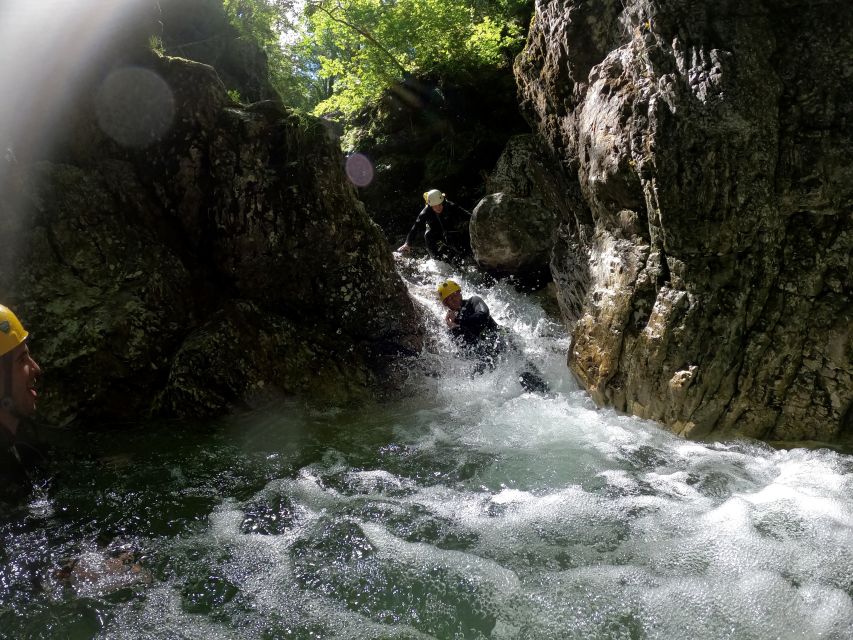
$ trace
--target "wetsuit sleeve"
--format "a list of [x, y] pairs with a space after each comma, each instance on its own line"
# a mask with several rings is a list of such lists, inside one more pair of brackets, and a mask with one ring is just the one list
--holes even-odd
[[421, 210], [406, 237], [405, 244], [411, 245], [415, 238], [426, 223], [427, 214], [429, 210], [428, 205]]

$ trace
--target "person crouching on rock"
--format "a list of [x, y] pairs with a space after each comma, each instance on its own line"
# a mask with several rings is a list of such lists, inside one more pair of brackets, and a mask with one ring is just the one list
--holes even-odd
[[26, 426], [21, 421], [35, 413], [37, 402], [36, 382], [42, 371], [29, 352], [27, 341], [29, 335], [15, 314], [5, 306], [0, 305], [0, 394], [0, 480], [0, 492], [11, 496], [32, 485], [35, 471], [45, 463], [36, 435]]
[[454, 252], [448, 244], [446, 232], [442, 220], [452, 213], [458, 213], [470, 219], [471, 213], [447, 199], [444, 193], [436, 189], [432, 189], [423, 194], [426, 204], [417, 217], [406, 238], [405, 243], [398, 248], [398, 252], [405, 253], [410, 251], [412, 243], [422, 227], [427, 229], [424, 235], [425, 246], [431, 258], [450, 262], [455, 257]]
[[[473, 295], [465, 300], [462, 296], [461, 287], [454, 280], [447, 280], [437, 285], [437, 293], [447, 311], [444, 320], [458, 345], [477, 361], [474, 371], [475, 375], [482, 373], [487, 369], [492, 370], [496, 367], [499, 356], [509, 349], [519, 351], [512, 342], [505, 329], [499, 326], [491, 316], [488, 306], [480, 296]], [[522, 387], [528, 392], [549, 392], [549, 387], [536, 367], [528, 361], [518, 378]]]

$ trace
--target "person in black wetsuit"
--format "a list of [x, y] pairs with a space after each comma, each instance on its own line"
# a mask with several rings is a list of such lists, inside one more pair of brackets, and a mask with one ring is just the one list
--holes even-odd
[[14, 313], [5, 306], [0, 305], [0, 401], [0, 496], [11, 497], [30, 488], [46, 462], [39, 440], [33, 428], [24, 419], [35, 412], [37, 401], [36, 382], [41, 373], [41, 369], [31, 356], [27, 343], [28, 334]]
[[[437, 292], [443, 304], [448, 310], [445, 317], [445, 322], [460, 347], [477, 360], [474, 372], [478, 374], [496, 368], [498, 357], [508, 349], [516, 348], [505, 332], [493, 319], [485, 302], [480, 296], [474, 295], [466, 299], [462, 298], [461, 287], [454, 280], [446, 280], [438, 285]], [[533, 364], [528, 361], [523, 372], [519, 374], [519, 382], [526, 391], [548, 392], [549, 387]]]
[[419, 214], [415, 222], [408, 233], [404, 244], [398, 248], [398, 252], [403, 253], [410, 251], [411, 245], [420, 229], [426, 227], [424, 238], [425, 244], [430, 257], [446, 261], [452, 260], [454, 256], [452, 250], [448, 244], [446, 232], [441, 218], [456, 213], [470, 219], [472, 214], [463, 208], [447, 199], [444, 193], [435, 188], [423, 194], [426, 204]]
[[500, 328], [491, 316], [488, 306], [480, 296], [475, 295], [463, 300], [460, 286], [454, 280], [447, 280], [439, 285], [437, 290], [444, 306], [448, 309], [444, 320], [459, 346], [477, 357], [479, 361], [478, 372], [482, 372], [487, 367], [493, 369], [498, 355], [506, 349], [507, 343]]

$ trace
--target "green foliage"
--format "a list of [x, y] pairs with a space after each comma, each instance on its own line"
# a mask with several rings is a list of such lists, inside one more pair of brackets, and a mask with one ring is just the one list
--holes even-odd
[[308, 22], [303, 40], [328, 43], [331, 47], [319, 55], [318, 76], [332, 82], [333, 93], [314, 108], [316, 113], [338, 111], [349, 115], [376, 99], [387, 89], [407, 76], [465, 70], [504, 64], [522, 45], [522, 30], [515, 17], [528, 2], [517, 0], [498, 0], [474, 2], [467, 0], [309, 0], [307, 7]]
[[289, 105], [320, 113], [339, 112], [349, 116], [377, 99], [394, 84], [411, 75], [441, 74], [507, 64], [522, 45], [523, 31], [521, 23], [529, 12], [531, 0], [306, 0], [304, 4], [297, 0], [222, 0], [233, 22], [244, 36], [254, 39], [267, 53], [272, 83]]
[[287, 20], [287, 15], [294, 10], [293, 5], [294, 0], [223, 0], [223, 5], [229, 17], [241, 36], [255, 41], [265, 51], [271, 63], [284, 56], [278, 40], [280, 32], [294, 28]]
[[157, 35], [151, 35], [148, 40], [148, 45], [150, 50], [154, 53], [161, 56], [165, 55], [165, 46], [161, 37]]

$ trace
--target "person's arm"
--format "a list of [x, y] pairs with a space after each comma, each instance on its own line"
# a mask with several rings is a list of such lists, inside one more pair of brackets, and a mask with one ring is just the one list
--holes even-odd
[[422, 228], [425, 223], [426, 214], [429, 209], [428, 205], [419, 213], [413, 225], [408, 233], [404, 244], [398, 248], [398, 252], [406, 252], [410, 250], [412, 242], [418, 233], [419, 229]]

